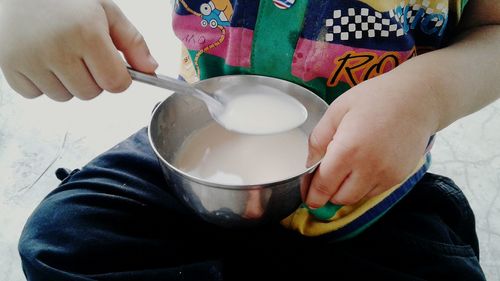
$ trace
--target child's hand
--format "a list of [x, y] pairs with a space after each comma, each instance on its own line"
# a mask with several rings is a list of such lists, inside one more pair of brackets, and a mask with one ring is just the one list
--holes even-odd
[[423, 156], [430, 137], [438, 129], [437, 103], [430, 90], [424, 86], [412, 87], [408, 80], [395, 74], [389, 73], [360, 84], [345, 93], [333, 103], [315, 128], [310, 138], [310, 153], [308, 161], [309, 165], [325, 156], [309, 183], [305, 181], [302, 186], [302, 193], [306, 198], [306, 204], [311, 208], [319, 208], [329, 201], [341, 205], [351, 205], [366, 197], [372, 197], [403, 181], [416, 167], [419, 161]]
[[146, 72], [153, 72], [157, 66], [140, 34], [111, 0], [0, 0], [0, 66], [11, 87], [25, 97], [32, 98], [45, 94], [56, 101], [66, 101], [74, 96], [85, 100], [93, 98], [101, 93], [103, 89], [112, 92], [121, 92], [130, 85], [131, 80], [118, 50], [122, 51], [126, 59], [134, 68]]

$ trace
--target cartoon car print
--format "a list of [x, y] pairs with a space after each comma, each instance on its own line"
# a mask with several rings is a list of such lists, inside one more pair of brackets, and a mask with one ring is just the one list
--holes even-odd
[[206, 27], [209, 26], [214, 29], [215, 27], [216, 29], [219, 25], [222, 26], [228, 26], [230, 25], [229, 21], [223, 11], [217, 9], [212, 1], [210, 1], [210, 2], [202, 4], [200, 7], [200, 11], [202, 15], [202, 19], [201, 23], [202, 27]]

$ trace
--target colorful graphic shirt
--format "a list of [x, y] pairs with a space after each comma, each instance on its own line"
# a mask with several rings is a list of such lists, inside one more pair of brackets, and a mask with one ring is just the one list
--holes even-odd
[[[382, 0], [210, 0], [176, 0], [173, 21], [174, 32], [184, 45], [183, 61], [180, 76], [190, 82], [217, 76], [235, 74], [252, 74], [269, 76], [287, 80], [308, 88], [329, 103], [352, 87], [366, 80], [389, 71], [414, 56], [443, 46], [458, 22], [467, 0]], [[314, 211], [302, 206], [281, 223], [308, 236], [337, 235], [339, 239], [355, 235], [372, 223], [404, 196], [423, 175], [429, 166], [430, 156], [424, 152], [422, 161], [406, 181], [392, 188], [383, 194], [354, 206], [339, 206], [329, 205]]]

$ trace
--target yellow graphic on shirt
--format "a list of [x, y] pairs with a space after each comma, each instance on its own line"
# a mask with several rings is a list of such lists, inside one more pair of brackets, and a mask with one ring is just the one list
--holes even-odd
[[233, 8], [231, 3], [230, 0], [212, 0], [211, 2], [214, 4], [215, 8], [223, 13], [225, 17], [228, 21], [232, 18], [233, 12]]
[[[377, 0], [360, 0], [358, 1], [363, 2], [369, 5], [376, 10], [380, 12], [385, 12], [395, 8], [397, 6], [405, 7], [406, 6], [410, 6], [419, 8], [421, 7], [435, 9], [439, 10], [444, 8], [448, 8], [448, 2], [450, 1], [444, 0], [402, 0], [404, 1], [398, 0], [387, 0], [383, 1]], [[456, 1], [451, 1], [454, 2]]]
[[451, 23], [456, 25], [460, 19], [462, 11], [466, 3], [460, 0], [392, 0], [381, 1], [377, 0], [359, 0], [359, 1], [369, 5], [380, 12], [386, 12], [394, 9], [398, 7], [410, 7], [416, 10], [423, 8], [426, 13], [440, 12], [441, 13], [447, 14], [452, 18]]

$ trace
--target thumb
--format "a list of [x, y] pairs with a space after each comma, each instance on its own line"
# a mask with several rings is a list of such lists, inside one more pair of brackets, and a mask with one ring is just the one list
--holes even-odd
[[[307, 169], [308, 168], [319, 162], [324, 155], [326, 151], [327, 146], [334, 134], [334, 130], [322, 131], [322, 127], [316, 127], [313, 131], [309, 137], [308, 144], [308, 155], [306, 165]], [[331, 136], [329, 136], [330, 134], [331, 132]]]
[[309, 137], [308, 144], [308, 155], [306, 167], [310, 167], [317, 163], [322, 159], [326, 152], [328, 146], [332, 140], [337, 130], [339, 124], [345, 114], [346, 110], [342, 107], [337, 105], [337, 102], [333, 102], [330, 106], [313, 130]]
[[116, 4], [112, 1], [101, 1], [108, 20], [110, 35], [116, 48], [122, 52], [126, 60], [133, 68], [146, 73], [153, 73], [159, 65], [152, 56], [146, 43], [142, 35], [131, 23]]
[[[315, 128], [309, 137], [308, 144], [308, 155], [306, 164], [306, 168], [310, 168], [321, 160], [325, 154], [328, 146], [335, 133], [335, 129], [328, 126], [328, 122], [325, 122], [329, 111], [327, 111]], [[301, 197], [304, 203], [306, 200], [307, 196], [310, 185], [314, 175], [317, 168], [316, 169], [302, 178], [300, 186]]]

